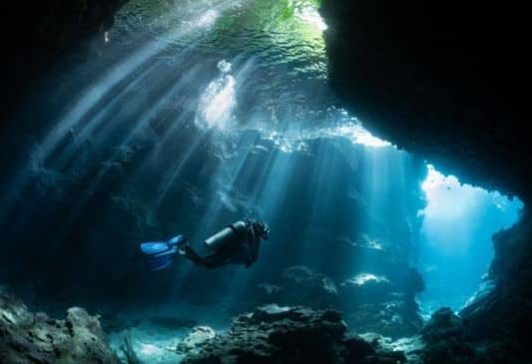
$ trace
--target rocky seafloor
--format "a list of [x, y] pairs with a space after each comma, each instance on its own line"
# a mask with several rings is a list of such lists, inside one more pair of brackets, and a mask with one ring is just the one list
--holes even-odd
[[[317, 310], [301, 306], [282, 306], [271, 304], [258, 307], [251, 312], [237, 315], [228, 328], [216, 330], [199, 322], [187, 321], [173, 322], [173, 327], [160, 319], [154, 324], [166, 326], [165, 341], [157, 340], [158, 330], [147, 331], [140, 337], [139, 327], [128, 327], [110, 341], [104, 332], [97, 316], [91, 316], [82, 308], [70, 308], [65, 319], [53, 319], [43, 313], [31, 313], [22, 301], [3, 291], [0, 295], [0, 363], [117, 363], [122, 362], [130, 364], [153, 363], [366, 363], [384, 364], [411, 363], [439, 364], [444, 363], [483, 363], [520, 362], [511, 359], [506, 348], [500, 342], [474, 343], [470, 339], [461, 318], [447, 308], [439, 309], [416, 335], [395, 340], [377, 333], [361, 332], [355, 327], [348, 327], [339, 311], [332, 308]], [[143, 325], [132, 321], [131, 325]], [[153, 337], [153, 344], [148, 342]]]
[[56, 320], [43, 313], [31, 313], [23, 303], [12, 295], [0, 291], [0, 363], [12, 364], [19, 363], [119, 363], [118, 359], [107, 343], [105, 334], [97, 317], [89, 315], [83, 308], [74, 307], [69, 309], [65, 319]]

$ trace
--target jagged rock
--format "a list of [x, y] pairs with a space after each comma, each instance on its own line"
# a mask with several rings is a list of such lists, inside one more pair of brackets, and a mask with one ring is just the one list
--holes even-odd
[[275, 284], [271, 283], [264, 283], [257, 285], [254, 304], [250, 308], [257, 305], [275, 302], [288, 305], [303, 305], [315, 308], [325, 308], [331, 306], [336, 306], [339, 290], [337, 285], [333, 279], [312, 269], [309, 266], [300, 265], [296, 266], [291, 266], [283, 270], [281, 276], [274, 280]]
[[239, 363], [312, 362], [330, 363], [337, 362], [342, 358], [340, 352], [342, 339], [346, 331], [346, 326], [343, 322], [339, 313], [333, 310], [315, 311], [301, 307], [282, 307], [275, 305], [268, 305], [257, 309], [252, 313], [240, 315], [234, 321], [233, 325], [227, 334], [219, 336], [205, 343], [198, 354], [188, 355], [182, 363], [233, 362]]
[[364, 333], [366, 334], [355, 335], [351, 334], [351, 337], [357, 339], [362, 340], [373, 350], [371, 354], [367, 354], [376, 362], [380, 362], [377, 360], [382, 360], [385, 362], [395, 363], [422, 364], [421, 354], [426, 346], [420, 335], [402, 338], [393, 342], [392, 338], [375, 333]]
[[529, 56], [521, 52], [525, 40], [523, 4], [517, 3], [501, 6], [482, 5], [478, 3], [458, 4], [450, 2], [439, 3], [411, 0], [393, 4], [376, 2], [371, 0], [323, 0], [321, 11], [329, 27], [325, 33], [329, 63], [330, 83], [347, 108], [351, 109], [377, 135], [407, 150], [419, 153], [451, 174], [460, 175], [462, 181], [530, 196], [530, 147], [523, 129], [523, 121], [527, 119], [528, 109], [523, 97], [523, 80], [530, 77]]
[[343, 322], [339, 312], [331, 309], [327, 310], [315, 311], [301, 306], [289, 307], [272, 304], [257, 308], [254, 312], [237, 316], [231, 328], [226, 334], [215, 337], [200, 344], [200, 350], [185, 357], [182, 363], [346, 363], [360, 363], [391, 364], [402, 363], [406, 360], [403, 353], [392, 348], [369, 342], [362, 337], [354, 334], [346, 335], [348, 326]]
[[348, 307], [344, 308], [346, 322], [351, 326], [356, 327], [359, 332], [377, 332], [395, 339], [416, 334], [422, 326], [422, 320], [416, 311], [409, 308], [408, 303], [400, 293], [390, 293], [384, 301], [380, 302], [371, 302], [369, 299], [367, 303], [359, 304], [348, 309]]
[[189, 354], [189, 353], [198, 352], [200, 348], [203, 343], [216, 337], [216, 331], [211, 328], [207, 326], [198, 326], [193, 328], [191, 332], [178, 344], [176, 349], [178, 353]]
[[491, 266], [483, 288], [467, 305], [460, 313], [468, 334], [476, 341], [500, 341], [511, 342], [515, 353], [522, 356], [526, 356], [528, 360], [532, 360], [532, 354], [529, 349], [527, 337], [530, 329], [528, 324], [532, 317], [532, 287], [529, 282], [532, 278], [532, 269], [530, 263], [532, 256], [531, 242], [532, 230], [532, 216], [529, 208], [525, 208], [520, 222], [509, 229], [497, 233], [493, 239], [496, 254]]
[[347, 362], [351, 363], [355, 363], [362, 358], [365, 358], [370, 355], [374, 354], [375, 351], [372, 345], [368, 342], [362, 339], [360, 336], [357, 335], [346, 338], [345, 342], [346, 348], [346, 358]]
[[483, 356], [490, 359], [481, 359], [488, 363], [495, 362], [515, 363], [532, 362], [532, 353], [529, 348], [529, 323], [532, 317], [532, 287], [529, 283], [532, 278], [532, 271], [530, 263], [532, 255], [530, 240], [532, 233], [532, 220], [529, 208], [525, 207], [520, 221], [515, 225], [494, 235], [493, 239], [495, 251], [495, 256], [489, 271], [477, 293], [467, 303], [460, 313], [463, 324], [468, 337], [474, 343], [479, 357]]
[[387, 298], [392, 289], [390, 280], [384, 276], [370, 273], [361, 273], [344, 281], [340, 286], [342, 295], [351, 300], [356, 301], [364, 297], [371, 297], [372, 302], [382, 301], [382, 300]]
[[425, 343], [420, 335], [409, 337], [399, 339], [394, 342], [390, 343], [392, 350], [404, 352], [406, 358], [406, 362], [410, 364], [423, 364], [422, 355], [423, 351], [425, 348]]
[[294, 282], [301, 286], [307, 285], [313, 288], [317, 289], [322, 290], [324, 294], [334, 295], [338, 295], [338, 290], [336, 285], [332, 279], [321, 274], [317, 273], [310, 268], [305, 266], [293, 266], [288, 268], [283, 271], [283, 277], [290, 281]]
[[[327, 24], [326, 39], [331, 84], [346, 107], [354, 112], [374, 134], [391, 141], [400, 147], [423, 156], [446, 174], [459, 175], [461, 181], [517, 195], [527, 204], [532, 194], [530, 182], [532, 154], [523, 125], [529, 113], [520, 85], [527, 84], [522, 80], [530, 78], [529, 56], [521, 53], [525, 32], [520, 29], [527, 24], [520, 3], [499, 6], [483, 5], [479, 3], [426, 2], [409, 0], [393, 4], [373, 1], [323, 0], [321, 12]], [[504, 340], [513, 344], [516, 354], [527, 357], [526, 361], [532, 362], [528, 341], [521, 339], [527, 336], [532, 315], [529, 283], [531, 254], [530, 233], [519, 238], [517, 229], [495, 239], [495, 253], [491, 278], [497, 284], [492, 293], [467, 308], [464, 316], [468, 330], [478, 340]], [[530, 216], [524, 216], [528, 221], [519, 230], [530, 224]], [[509, 57], [510, 54], [522, 54], [518, 57]]]
[[283, 279], [280, 286], [267, 284], [259, 285], [260, 290], [255, 303], [260, 304], [275, 302], [290, 305], [304, 305], [314, 308], [336, 307], [342, 311], [348, 323], [362, 332], [378, 332], [396, 338], [416, 334], [422, 326], [422, 322], [415, 299], [415, 294], [423, 284], [418, 282], [417, 275], [407, 268], [399, 281], [408, 283], [401, 286], [381, 274], [363, 273], [358, 274], [340, 284], [336, 284], [334, 280], [306, 266], [299, 265], [289, 267], [283, 271]]
[[362, 286], [364, 285], [373, 283], [378, 284], [382, 283], [382, 284], [391, 282], [384, 276], [379, 276], [369, 273], [361, 273], [345, 281], [342, 285], [343, 286], [353, 285], [358, 286]]
[[69, 309], [65, 320], [52, 319], [43, 313], [32, 314], [21, 301], [10, 295], [0, 291], [0, 363], [118, 363], [118, 360], [107, 344], [105, 334], [102, 329], [97, 317], [91, 316], [83, 309], [77, 307]]
[[467, 340], [463, 324], [460, 318], [449, 308], [441, 308], [433, 314], [430, 320], [422, 330], [421, 332], [426, 345], [422, 355], [423, 359], [426, 364], [457, 364], [474, 362], [476, 357], [474, 348]]
[[460, 319], [449, 307], [444, 307], [433, 313], [430, 320], [422, 330], [424, 340], [430, 344], [439, 341], [457, 337], [464, 338], [464, 328]]

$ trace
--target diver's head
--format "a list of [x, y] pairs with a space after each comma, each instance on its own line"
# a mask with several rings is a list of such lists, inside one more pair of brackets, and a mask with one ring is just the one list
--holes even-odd
[[260, 221], [253, 221], [252, 223], [252, 227], [256, 236], [257, 236], [262, 239], [267, 240], [269, 236], [269, 230], [268, 225]]

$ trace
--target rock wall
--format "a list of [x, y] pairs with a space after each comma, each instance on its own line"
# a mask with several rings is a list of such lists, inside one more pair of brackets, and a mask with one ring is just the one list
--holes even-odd
[[528, 207], [524, 212], [522, 220], [511, 228], [495, 235], [494, 240], [496, 256], [491, 266], [487, 280], [492, 288], [485, 292], [480, 292], [461, 313], [467, 331], [472, 340], [485, 343], [496, 342], [496, 348], [510, 357], [524, 357], [532, 359], [526, 338], [532, 316], [532, 288], [530, 284], [532, 277], [531, 261], [532, 261], [531, 243], [532, 229], [530, 210]]
[[70, 308], [65, 319], [61, 320], [54, 319], [43, 313], [31, 313], [23, 303], [0, 289], [0, 363], [61, 363], [65, 364], [86, 363], [107, 363], [111, 364], [118, 363], [118, 359], [108, 346], [105, 335], [97, 318], [89, 315], [83, 308]]
[[504, 191], [525, 198], [530, 195], [531, 154], [525, 127], [529, 119], [526, 85], [530, 79], [530, 56], [522, 46], [528, 42], [525, 29], [527, 22], [523, 4], [513, 1], [502, 6], [475, 1], [466, 3], [411, 0], [392, 3], [368, 0], [323, 0], [322, 12], [330, 28], [325, 32], [331, 84], [353, 113], [361, 118], [371, 131], [409, 151], [417, 153], [438, 166], [439, 170], [457, 175], [464, 182]]
[[122, 6], [127, 0], [75, 0], [66, 2], [58, 0], [48, 0], [31, 3], [17, 2], [9, 5], [7, 11], [2, 11], [1, 33], [6, 35], [3, 45], [3, 54], [10, 55], [1, 59], [0, 75], [3, 90], [0, 102], [0, 118], [7, 117], [15, 108], [21, 97], [28, 94], [45, 71], [64, 51], [77, 47], [87, 38], [102, 33], [111, 26], [114, 12]]
[[[465, 182], [519, 196], [526, 204], [531, 201], [530, 175], [532, 154], [525, 129], [529, 116], [524, 88], [530, 78], [530, 56], [524, 50], [526, 21], [522, 4], [512, 2], [499, 6], [474, 1], [469, 3], [408, 1], [394, 3], [374, 1], [324, 0], [322, 10], [329, 28], [326, 33], [331, 83], [348, 108], [364, 120], [367, 127], [378, 135], [424, 157], [443, 171], [457, 175]], [[511, 345], [510, 351], [527, 357], [526, 346], [520, 344], [525, 331], [522, 323], [532, 321], [529, 267], [532, 260], [532, 246], [530, 242], [530, 214], [527, 210], [518, 225], [498, 235], [494, 238], [496, 254], [487, 283], [496, 287], [479, 293], [477, 298], [463, 313], [464, 323], [475, 341], [503, 340]]]
[[231, 362], [244, 363], [372, 363], [378, 364], [393, 363], [403, 363], [406, 359], [403, 353], [374, 347], [357, 335], [347, 335], [347, 327], [343, 321], [339, 312], [332, 310], [315, 311], [304, 307], [283, 307], [272, 305], [260, 307], [250, 313], [241, 315], [237, 317], [228, 333], [217, 336], [200, 344], [196, 350], [185, 357], [183, 363], [189, 364], [198, 363], [227, 363]]

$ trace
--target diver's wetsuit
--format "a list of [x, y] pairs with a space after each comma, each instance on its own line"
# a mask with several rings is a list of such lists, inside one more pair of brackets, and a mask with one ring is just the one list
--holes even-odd
[[238, 221], [218, 233], [207, 239], [204, 243], [214, 251], [210, 254], [204, 257], [199, 256], [187, 243], [182, 248], [185, 257], [191, 260], [194, 264], [209, 268], [215, 268], [231, 264], [242, 264], [248, 267], [257, 260], [259, 252], [261, 238], [267, 237], [258, 231], [255, 223], [248, 221]]

